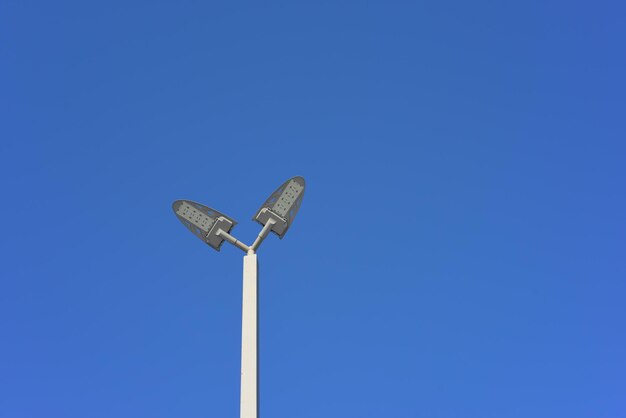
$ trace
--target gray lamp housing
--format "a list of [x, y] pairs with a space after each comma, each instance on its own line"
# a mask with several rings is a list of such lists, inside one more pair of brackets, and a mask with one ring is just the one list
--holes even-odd
[[219, 252], [224, 238], [218, 234], [219, 229], [228, 233], [238, 222], [214, 209], [213, 209], [199, 203], [188, 200], [176, 200], [172, 205], [173, 210], [177, 217], [186, 228], [204, 242]]
[[282, 239], [293, 222], [301, 204], [304, 195], [305, 181], [303, 177], [297, 176], [288, 180], [272, 193], [256, 213], [253, 219], [264, 226], [271, 218], [275, 222], [272, 226], [271, 230]]

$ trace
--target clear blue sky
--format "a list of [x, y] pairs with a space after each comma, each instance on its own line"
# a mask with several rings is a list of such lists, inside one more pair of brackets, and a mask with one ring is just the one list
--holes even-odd
[[271, 236], [261, 249], [261, 414], [266, 418], [414, 418], [604, 418], [626, 417], [626, 81], [626, 7], [619, 1], [441, 2], [110, 2], [4, 0], [0, 5], [0, 252], [0, 418], [238, 417], [241, 286], [241, 252], [229, 246], [217, 254], [184, 230], [170, 209], [173, 199], [195, 199], [240, 221], [234, 232], [244, 241], [252, 241], [260, 228], [249, 219], [271, 191], [290, 176], [303, 175], [308, 186], [298, 218], [284, 241]]

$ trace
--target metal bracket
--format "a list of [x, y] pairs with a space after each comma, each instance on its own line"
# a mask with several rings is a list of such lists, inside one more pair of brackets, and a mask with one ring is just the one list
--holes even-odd
[[271, 220], [274, 222], [271, 226], [271, 231], [275, 232], [281, 239], [282, 237], [289, 226], [287, 220], [281, 217], [269, 209], [267, 208], [262, 208], [259, 212], [255, 219], [261, 224], [265, 225]]

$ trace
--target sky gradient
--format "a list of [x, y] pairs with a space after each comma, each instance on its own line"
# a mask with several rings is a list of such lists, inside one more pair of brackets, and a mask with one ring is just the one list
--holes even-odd
[[291, 176], [303, 175], [308, 183], [299, 215], [283, 241], [271, 235], [260, 248], [261, 416], [267, 418], [486, 418], [613, 418], [626, 415], [626, 193], [626, 50], [625, 5], [617, 1], [443, 2], [107, 2], [6, 0], [0, 4], [0, 250], [0, 418], [106, 418], [238, 417], [242, 252], [226, 244], [218, 254], [182, 228], [170, 207], [175, 199], [196, 200], [238, 220], [234, 235], [250, 244], [260, 229], [250, 218], [271, 191]]

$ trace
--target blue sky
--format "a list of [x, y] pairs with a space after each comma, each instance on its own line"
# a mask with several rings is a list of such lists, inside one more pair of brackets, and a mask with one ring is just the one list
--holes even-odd
[[624, 7], [620, 2], [270, 2], [52, 2], [7, 0], [0, 5], [0, 186], [4, 197], [0, 217], [0, 417], [169, 417], [238, 417], [241, 286], [241, 252], [229, 246], [217, 254], [184, 230], [171, 211], [171, 201], [185, 197], [213, 207], [240, 221], [233, 233], [250, 243], [260, 229], [250, 218], [269, 193], [288, 177], [303, 175], [308, 186], [296, 223], [282, 241], [270, 236], [259, 252], [261, 272], [261, 415], [266, 417], [611, 418], [626, 415], [625, 296], [626, 65]]

